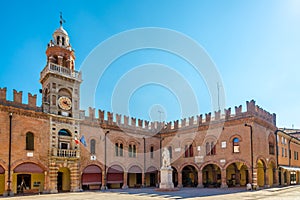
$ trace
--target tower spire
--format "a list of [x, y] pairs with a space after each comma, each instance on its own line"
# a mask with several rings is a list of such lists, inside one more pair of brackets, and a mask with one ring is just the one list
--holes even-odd
[[62, 16], [62, 12], [60, 12], [60, 26], [62, 26], [62, 24], [66, 22], [63, 18]]

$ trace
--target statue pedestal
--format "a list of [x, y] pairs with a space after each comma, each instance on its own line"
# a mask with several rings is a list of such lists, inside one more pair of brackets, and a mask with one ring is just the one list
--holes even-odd
[[165, 168], [161, 168], [160, 173], [161, 177], [161, 181], [159, 187], [161, 189], [173, 189], [174, 187], [174, 185], [172, 179], [172, 173], [173, 169], [171, 167], [167, 167]]

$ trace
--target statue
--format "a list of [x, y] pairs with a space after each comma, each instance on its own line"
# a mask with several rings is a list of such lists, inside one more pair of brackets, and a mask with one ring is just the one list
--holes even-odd
[[162, 168], [170, 168], [170, 155], [169, 151], [166, 147], [163, 149], [162, 158]]

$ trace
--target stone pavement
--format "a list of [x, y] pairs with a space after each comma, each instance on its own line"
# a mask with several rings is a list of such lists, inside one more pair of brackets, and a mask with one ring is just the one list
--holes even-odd
[[122, 190], [91, 191], [86, 192], [74, 193], [45, 194], [41, 195], [23, 196], [17, 196], [13, 197], [1, 198], [0, 199], [29, 200], [67, 200], [65, 199], [80, 200], [84, 199], [87, 200], [101, 199], [110, 200], [139, 200], [137, 199], [145, 200], [168, 199], [185, 199], [183, 200], [191, 199], [195, 200], [196, 199], [204, 200], [219, 199], [217, 200], [227, 199], [231, 200], [236, 199], [245, 199], [249, 200], [262, 199], [300, 199], [300, 186], [290, 186], [288, 187], [276, 188], [272, 188], [255, 191], [246, 191], [245, 188], [237, 188], [219, 189], [205, 188], [201, 189], [197, 188], [182, 188], [181, 190], [172, 192], [163, 192], [155, 191], [155, 188], [130, 189]]

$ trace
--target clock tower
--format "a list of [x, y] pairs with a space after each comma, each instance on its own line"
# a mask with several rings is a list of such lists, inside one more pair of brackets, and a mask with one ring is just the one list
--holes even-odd
[[43, 112], [58, 115], [65, 116], [63, 117], [79, 118], [79, 105], [80, 85], [82, 81], [80, 72], [75, 71], [75, 56], [74, 51], [71, 46], [69, 36], [63, 27], [63, 23], [64, 21], [61, 16], [60, 24], [60, 28], [56, 29], [52, 36], [53, 37], [48, 44], [47, 51], [46, 49], [47, 62], [45, 67], [41, 73], [40, 78], [40, 82], [42, 85], [42, 104]]

